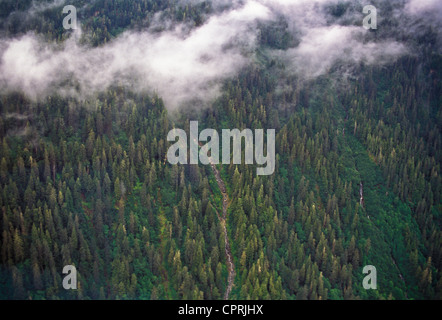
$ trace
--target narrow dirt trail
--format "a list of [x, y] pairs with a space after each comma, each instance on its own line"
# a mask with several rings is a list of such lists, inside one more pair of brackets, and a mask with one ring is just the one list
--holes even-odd
[[221, 224], [223, 228], [225, 240], [225, 251], [227, 263], [228, 273], [228, 281], [226, 291], [224, 297], [225, 300], [228, 300], [231, 291], [233, 286], [235, 274], [235, 270], [229, 241], [227, 232], [226, 223], [228, 205], [229, 201], [228, 196], [224, 182], [220, 176], [220, 174], [215, 165], [211, 162], [211, 167], [220, 190], [223, 198], [223, 211], [221, 216], [218, 216], [220, 220]]
[[[224, 181], [222, 179], [218, 170], [215, 165], [212, 157], [208, 157], [211, 168], [213, 172], [223, 198], [222, 209], [222, 215], [217, 214], [219, 220], [222, 226], [224, 234], [225, 246], [225, 252], [227, 264], [228, 274], [228, 278], [226, 291], [224, 296], [224, 300], [228, 300], [234, 283], [235, 273], [235, 269], [229, 241], [228, 236], [226, 225], [227, 214], [227, 210], [229, 205], [229, 200]], [[194, 140], [201, 148], [203, 143]]]

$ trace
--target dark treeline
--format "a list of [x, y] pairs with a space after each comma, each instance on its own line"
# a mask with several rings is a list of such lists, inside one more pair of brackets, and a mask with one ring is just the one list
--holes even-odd
[[211, 2], [203, 1], [193, 4], [189, 2], [182, 5], [176, 1], [150, 0], [132, 0], [128, 1], [118, 0], [99, 0], [93, 1], [73, 0], [61, 5], [51, 5], [54, 1], [38, 1], [34, 7], [31, 0], [5, 0], [0, 2], [0, 27], [7, 36], [17, 36], [30, 31], [40, 34], [53, 41], [62, 41], [71, 35], [63, 27], [61, 22], [66, 15], [62, 11], [64, 5], [74, 5], [77, 9], [78, 18], [84, 33], [82, 41], [94, 46], [100, 45], [105, 43], [129, 27], [137, 29], [149, 27], [155, 14], [161, 13], [162, 18], [177, 22], [185, 22], [198, 27], [203, 21], [206, 14], [213, 11]]

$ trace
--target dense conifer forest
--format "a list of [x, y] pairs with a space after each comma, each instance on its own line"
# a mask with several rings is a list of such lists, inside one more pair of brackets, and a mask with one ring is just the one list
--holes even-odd
[[[442, 299], [442, 122], [441, 95], [442, 57], [439, 29], [424, 29], [413, 39], [398, 35], [417, 50], [382, 64], [354, 63], [348, 76], [343, 76], [338, 63], [327, 72], [306, 80], [294, 71], [280, 53], [297, 47], [299, 40], [290, 30], [290, 22], [282, 16], [277, 22], [258, 22], [259, 36], [250, 63], [220, 81], [218, 94], [202, 104], [171, 108], [162, 92], [133, 90], [123, 83], [116, 83], [98, 92], [80, 97], [55, 90], [35, 98], [20, 90], [4, 86], [0, 93], [0, 299], [224, 299], [229, 273], [223, 224], [225, 224], [235, 271], [230, 299]], [[223, 211], [223, 193], [210, 166], [201, 164], [173, 165], [167, 161], [167, 133], [174, 128], [182, 128], [188, 132], [190, 120], [198, 120], [201, 128], [276, 129], [276, 171], [270, 175], [256, 176], [256, 165], [215, 165], [225, 185], [229, 201], [225, 223], [219, 216]], [[166, 30], [158, 27], [158, 20], [185, 25], [192, 31], [205, 24], [211, 15], [228, 10], [228, 4], [215, 6], [211, 1], [107, 0], [88, 1], [74, 0], [69, 3], [77, 7], [82, 31], [79, 43], [86, 48], [103, 48], [129, 30], [136, 32], [148, 29], [160, 34]], [[52, 44], [66, 44], [73, 33], [62, 28], [64, 2], [20, 0], [0, 1], [0, 26], [2, 39], [17, 39], [32, 32]], [[62, 268], [73, 264], [78, 272], [78, 290], [64, 290]], [[363, 289], [363, 268], [373, 264], [377, 270], [377, 290]], [[337, 1], [329, 5], [330, 16], [340, 18], [353, 7], [353, 2]], [[366, 36], [388, 39], [390, 30], [383, 31], [379, 22], [379, 29]], [[394, 25], [397, 21], [384, 18], [383, 25]], [[47, 6], [37, 10], [36, 2]]]

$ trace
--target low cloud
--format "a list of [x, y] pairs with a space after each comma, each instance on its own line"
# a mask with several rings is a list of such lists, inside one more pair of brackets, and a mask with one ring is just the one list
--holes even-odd
[[57, 91], [63, 95], [76, 95], [83, 97], [105, 89], [112, 85], [125, 85], [136, 91], [156, 91], [164, 100], [168, 108], [173, 109], [192, 101], [207, 102], [217, 94], [222, 80], [233, 75], [250, 61], [248, 56], [252, 54], [255, 46], [257, 31], [255, 23], [258, 19], [269, 19], [270, 13], [266, 7], [256, 2], [250, 1], [243, 6], [211, 17], [200, 27], [189, 31], [184, 25], [178, 25], [171, 30], [158, 33], [148, 31], [137, 33], [128, 31], [102, 47], [90, 48], [78, 44], [79, 34], [75, 34], [61, 46], [44, 42], [38, 35], [28, 34], [18, 39], [0, 42], [1, 57], [0, 68], [0, 85], [5, 90], [22, 90], [35, 100]]
[[404, 45], [395, 41], [369, 42], [364, 42], [364, 31], [360, 27], [350, 26], [340, 26], [336, 25], [331, 27], [316, 27], [308, 31], [301, 37], [301, 41], [297, 47], [289, 49], [281, 54], [283, 58], [295, 71], [299, 75], [306, 79], [311, 79], [327, 73], [338, 63], [342, 65], [348, 66], [360, 63], [373, 64], [385, 64], [393, 61], [398, 57], [404, 54], [407, 50]]
[[[251, 63], [259, 34], [258, 22], [271, 22], [283, 18], [288, 22], [288, 31], [296, 41], [296, 46], [285, 50], [269, 50], [273, 54], [286, 61], [287, 69], [302, 78], [311, 79], [327, 73], [336, 65], [344, 66], [345, 72], [353, 65], [361, 63], [372, 64], [382, 64], [389, 63], [413, 50], [397, 34], [413, 37], [412, 25], [427, 23], [425, 19], [428, 15], [440, 17], [441, 5], [438, 0], [399, 0], [391, 2], [398, 24], [388, 26], [389, 32], [382, 31], [385, 12], [378, 10], [378, 34], [382, 40], [376, 39], [375, 34], [362, 28], [362, 6], [369, 3], [354, 1], [322, 0], [250, 0], [229, 2], [224, 0], [220, 2], [214, 2], [213, 11], [199, 27], [189, 28], [184, 24], [171, 25], [163, 21], [166, 28], [155, 26], [141, 32], [127, 31], [103, 46], [92, 48], [78, 43], [80, 29], [61, 45], [46, 42], [38, 35], [29, 33], [19, 38], [0, 40], [0, 90], [21, 90], [34, 100], [54, 93], [82, 98], [104, 90], [113, 85], [123, 85], [137, 92], [157, 92], [164, 100], [167, 108], [174, 109], [190, 103], [209, 104], [217, 95], [224, 80], [237, 74], [244, 67]], [[385, 2], [377, 0], [372, 2], [379, 10]], [[402, 28], [401, 24], [403, 16], [410, 20]], [[198, 0], [183, 0], [183, 4], [200, 2]], [[60, 5], [63, 0], [56, 0], [54, 4]], [[167, 30], [160, 33], [153, 30]]]
[[405, 11], [410, 14], [414, 15], [423, 13], [424, 12], [433, 12], [436, 10], [440, 14], [442, 11], [442, 5], [441, 1], [437, 0], [409, 0], [405, 7]]
[[[291, 33], [295, 36], [298, 44], [293, 48], [282, 51], [278, 50], [273, 53], [285, 62], [290, 72], [295, 72], [300, 79], [312, 79], [325, 74], [338, 65], [339, 76], [344, 76], [349, 73], [353, 66], [361, 63], [370, 64], [382, 64], [389, 63], [408, 52], [406, 45], [393, 39], [385, 39], [381, 41], [375, 41], [368, 31], [362, 27], [363, 14], [362, 9], [365, 3], [333, 0], [263, 0], [275, 11], [287, 19]], [[378, 23], [383, 20], [383, 16], [378, 13]]]

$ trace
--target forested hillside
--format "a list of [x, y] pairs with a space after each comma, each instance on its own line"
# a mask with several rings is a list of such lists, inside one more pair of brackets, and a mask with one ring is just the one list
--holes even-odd
[[[28, 86], [15, 89], [4, 83], [0, 92], [0, 299], [224, 299], [229, 274], [222, 218], [223, 196], [210, 165], [171, 165], [167, 160], [167, 133], [173, 128], [189, 129], [189, 121], [198, 119], [200, 128], [276, 129], [276, 167], [273, 175], [257, 176], [256, 165], [217, 165], [229, 199], [225, 224], [236, 273], [229, 299], [442, 299], [442, 134], [442, 56], [438, 29], [423, 29], [411, 41], [414, 49], [382, 64], [359, 62], [346, 69], [338, 61], [326, 72], [310, 78], [301, 76], [281, 52], [295, 50], [300, 41], [290, 28], [291, 22], [281, 16], [278, 21], [260, 21], [256, 47], [245, 46], [252, 62], [220, 80], [218, 94], [194, 105], [170, 108], [163, 90], [142, 92], [124, 84], [127, 79], [87, 96], [66, 94], [68, 85], [81, 92], [82, 81], [74, 79], [54, 84], [57, 89], [40, 91], [36, 98], [26, 92]], [[158, 19], [197, 30], [213, 16], [229, 10], [229, 4], [214, 4], [209, 1], [100, 0], [70, 2], [77, 7], [82, 30], [80, 44], [89, 48], [103, 48], [127, 30], [153, 30], [160, 35], [168, 27], [158, 28]], [[0, 1], [1, 51], [8, 41], [33, 32], [52, 44], [68, 43], [72, 32], [63, 29], [62, 3], [47, 1]], [[340, 0], [326, 8], [327, 15], [347, 25], [346, 14], [360, 5]], [[64, 265], [75, 265], [78, 272], [78, 290], [64, 290], [62, 284]], [[363, 289], [363, 266], [374, 265], [377, 269], [377, 290]], [[379, 41], [391, 35], [380, 29], [368, 32], [367, 41]], [[397, 23], [383, 18], [384, 26]]]

